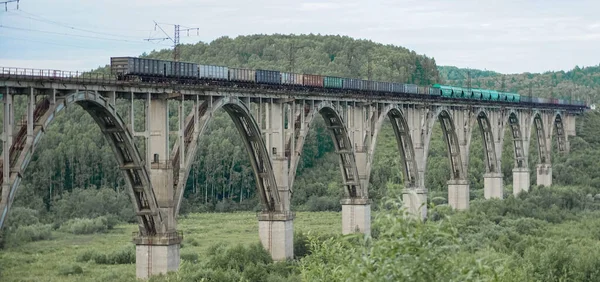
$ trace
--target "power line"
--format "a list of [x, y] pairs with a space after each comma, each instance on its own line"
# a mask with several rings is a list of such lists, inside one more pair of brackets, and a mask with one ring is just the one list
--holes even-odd
[[16, 27], [3, 25], [0, 25], [0, 28], [4, 28], [9, 29], [25, 31], [38, 32], [49, 34], [77, 37], [85, 38], [102, 40], [117, 41], [121, 42], [138, 43], [142, 43], [144, 42], [140, 42], [131, 40], [123, 39], [119, 39], [103, 37], [92, 36], [84, 35], [72, 34], [56, 32], [48, 31], [33, 29]]
[[14, 15], [25, 18], [37, 21], [56, 25], [64, 27], [72, 30], [76, 30], [100, 35], [105, 35], [117, 37], [121, 37], [138, 38], [137, 36], [133, 36], [116, 34], [107, 33], [95, 31], [92, 30], [75, 27], [71, 25], [64, 23], [52, 20], [30, 13], [21, 10], [18, 11], [26, 15], [24, 15], [17, 13], [13, 13]]

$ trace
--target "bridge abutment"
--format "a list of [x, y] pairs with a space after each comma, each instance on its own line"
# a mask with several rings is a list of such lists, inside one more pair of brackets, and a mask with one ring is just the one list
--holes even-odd
[[448, 186], [448, 202], [450, 206], [454, 209], [459, 210], [465, 210], [469, 208], [470, 193], [468, 181], [461, 179], [454, 179], [447, 182]]
[[264, 248], [270, 253], [273, 260], [278, 261], [282, 261], [293, 258], [293, 222], [294, 214], [290, 212], [263, 212], [258, 215], [259, 225], [259, 234], [260, 240]]
[[522, 191], [528, 192], [530, 187], [530, 170], [527, 168], [514, 168], [513, 171], [513, 193], [516, 197]]
[[424, 220], [427, 216], [427, 190], [424, 188], [407, 188], [403, 190], [403, 204], [406, 209], [408, 213], [416, 217], [421, 220]]
[[371, 229], [371, 215], [370, 200], [363, 198], [353, 199], [350, 198], [341, 200], [342, 208], [342, 234], [361, 233], [368, 235], [370, 235]]
[[503, 197], [503, 177], [502, 173], [485, 173], [484, 176], [484, 198], [487, 199], [497, 198], [502, 199]]
[[552, 165], [550, 164], [538, 164], [536, 168], [537, 176], [537, 177], [536, 181], [538, 186], [542, 185], [547, 186], [551, 186], [552, 184]]

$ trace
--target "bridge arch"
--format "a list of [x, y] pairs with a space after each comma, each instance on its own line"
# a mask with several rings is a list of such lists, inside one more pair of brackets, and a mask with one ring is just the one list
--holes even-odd
[[513, 139], [514, 162], [515, 168], [528, 168], [528, 156], [525, 151], [529, 148], [525, 148], [523, 142], [523, 133], [520, 122], [519, 117], [515, 111], [511, 110], [507, 116], [507, 120], [504, 124], [508, 124], [512, 135]]
[[469, 152], [472, 139], [474, 125], [477, 121], [478, 126], [481, 131], [483, 139], [483, 144], [485, 159], [486, 173], [497, 173], [501, 172], [499, 165], [498, 157], [496, 153], [492, 126], [489, 120], [488, 113], [484, 109], [480, 109], [475, 112], [475, 115], [471, 118], [470, 123], [466, 149], [467, 151], [465, 155], [469, 157]]
[[448, 150], [448, 155], [451, 167], [450, 180], [456, 180], [460, 179], [462, 180], [466, 179], [466, 176], [462, 162], [460, 148], [457, 134], [455, 128], [454, 122], [449, 110], [445, 107], [440, 107], [434, 112], [430, 112], [428, 115], [428, 123], [426, 136], [424, 145], [423, 160], [424, 168], [427, 168], [427, 164], [430, 144], [433, 129], [436, 119], [440, 122], [442, 133], [446, 142]]
[[[184, 168], [174, 169], [175, 179], [179, 179], [174, 190], [176, 199], [175, 216], [179, 213], [180, 207], [188, 176], [195, 156], [197, 151], [199, 138], [205, 133], [206, 128], [214, 113], [221, 108], [226, 111], [233, 121], [242, 138], [251, 162], [257, 185], [259, 196], [263, 205], [263, 211], [283, 211], [283, 207], [281, 202], [271, 161], [258, 125], [247, 106], [240, 99], [233, 97], [222, 97], [212, 101], [203, 101], [199, 106], [198, 115], [199, 113], [197, 128], [195, 128], [194, 113], [190, 114], [186, 127], [186, 142], [188, 145], [185, 153], [190, 157], [185, 160]], [[175, 168], [179, 168], [179, 149], [176, 145], [173, 149], [173, 163]]]
[[553, 116], [553, 126], [550, 127], [550, 136], [554, 136], [554, 132], [556, 135], [556, 139], [557, 143], [558, 151], [563, 153], [568, 151], [568, 147], [567, 136], [565, 133], [565, 128], [564, 126], [562, 113], [558, 112], [556, 112]]
[[419, 183], [419, 176], [415, 156], [414, 148], [408, 125], [401, 109], [396, 105], [388, 105], [383, 111], [376, 122], [373, 133], [372, 141], [370, 145], [368, 153], [367, 172], [367, 179], [366, 183], [369, 183], [370, 174], [376, 149], [376, 141], [386, 116], [390, 121], [395, 134], [397, 144], [401, 159], [403, 178], [405, 187], [416, 187]]
[[12, 148], [16, 155], [11, 157], [10, 191], [1, 191], [9, 193], [7, 203], [2, 202], [2, 210], [0, 216], [0, 228], [3, 224], [22, 178], [22, 173], [27, 167], [33, 154], [46, 130], [57, 114], [72, 104], [76, 104], [82, 107], [97, 123], [114, 152], [118, 164], [123, 173], [139, 223], [139, 230], [142, 235], [153, 235], [166, 232], [166, 227], [164, 217], [158, 208], [156, 199], [150, 181], [149, 174], [131, 134], [125, 124], [109, 101], [96, 92], [88, 91], [74, 93], [57, 99], [53, 105], [47, 98], [36, 105], [34, 117], [35, 121], [33, 142], [27, 143], [17, 136]]
[[550, 155], [547, 142], [545, 126], [543, 120], [541, 112], [534, 112], [531, 122], [532, 126], [530, 127], [535, 129], [537, 134], [537, 138], [539, 162], [541, 164], [550, 164]]
[[[323, 101], [316, 104], [309, 112], [305, 119], [307, 124], [311, 125], [318, 113], [323, 118], [332, 138], [336, 152], [339, 156], [341, 173], [347, 196], [351, 198], [366, 198], [368, 193], [361, 185], [355, 158], [354, 149], [351, 142], [346, 125], [342, 119], [342, 115], [338, 110], [335, 105], [328, 101]], [[293, 184], [295, 179], [296, 171], [300, 158], [297, 157], [291, 161], [290, 170], [289, 187], [293, 190]], [[305, 140], [309, 130], [305, 130], [305, 132], [300, 136], [296, 142], [296, 150], [301, 153]]]

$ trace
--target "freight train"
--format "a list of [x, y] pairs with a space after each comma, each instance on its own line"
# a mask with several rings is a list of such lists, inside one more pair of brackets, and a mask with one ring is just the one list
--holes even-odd
[[188, 84], [202, 84], [227, 85], [239, 87], [272, 87], [278, 85], [297, 90], [316, 90], [325, 92], [354, 91], [367, 92], [373, 95], [388, 95], [413, 94], [430, 95], [443, 98], [494, 101], [510, 103], [547, 104], [568, 105], [589, 108], [585, 102], [543, 98], [527, 96], [514, 93], [483, 89], [472, 89], [435, 84], [431, 86], [422, 87], [412, 84], [406, 84], [391, 82], [384, 82], [308, 74], [301, 74], [269, 70], [236, 68], [231, 68], [223, 66], [203, 65], [194, 63], [130, 57], [111, 57], [111, 72], [120, 80], [134, 80], [146, 82], [174, 82]]

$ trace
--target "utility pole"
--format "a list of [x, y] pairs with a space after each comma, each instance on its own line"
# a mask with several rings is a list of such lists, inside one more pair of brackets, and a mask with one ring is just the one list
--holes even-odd
[[469, 68], [467, 71], [467, 87], [469, 90], [469, 92], [472, 88], [471, 77], [471, 73]]
[[368, 65], [367, 72], [367, 78], [369, 81], [372, 80], [372, 74], [371, 59], [371, 55], [369, 51], [367, 54], [367, 61]]
[[15, 2], [17, 3], [17, 11], [19, 8], [19, 1], [21, 0], [8, 0], [4, 1], [1, 1], [0, 4], [4, 4], [5, 6], [5, 11], [8, 11], [8, 3]]
[[306, 47], [304, 46], [296, 46], [294, 40], [291, 40], [289, 49], [288, 54], [288, 61], [289, 59], [288, 67], [288, 71], [291, 73], [293, 73], [295, 68], [295, 55], [296, 51], [300, 49]]
[[144, 40], [148, 41], [152, 41], [161, 40], [159, 41], [167, 40], [171, 40], [173, 43], [173, 59], [175, 63], [174, 66], [174, 72], [177, 77], [180, 73], [180, 68], [179, 64], [180, 54], [179, 48], [178, 46], [180, 42], [180, 32], [182, 31], [186, 32], [189, 37], [189, 31], [197, 30], [197, 35], [199, 35], [199, 28], [185, 28], [182, 30], [178, 24], [174, 24], [174, 36], [172, 37], [154, 20], [155, 26], [155, 32], [157, 27], [168, 37], [164, 38], [148, 38]]

